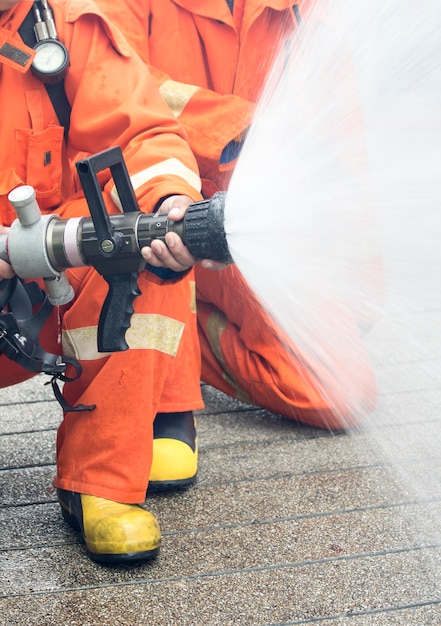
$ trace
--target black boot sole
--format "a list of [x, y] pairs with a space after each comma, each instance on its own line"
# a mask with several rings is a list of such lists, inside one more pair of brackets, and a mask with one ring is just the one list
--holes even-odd
[[105, 565], [125, 565], [136, 564], [142, 562], [154, 560], [159, 555], [160, 549], [159, 547], [152, 550], [142, 552], [118, 554], [97, 554], [92, 552], [85, 547], [86, 552], [90, 559], [97, 563]]
[[148, 485], [147, 494], [151, 495], [151, 494], [172, 492], [175, 491], [182, 491], [192, 486], [196, 481], [196, 474], [195, 476], [187, 479], [176, 480], [172, 481], [150, 481]]

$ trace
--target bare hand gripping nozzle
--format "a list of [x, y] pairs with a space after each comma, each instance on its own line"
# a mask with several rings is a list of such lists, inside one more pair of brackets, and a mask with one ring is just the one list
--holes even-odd
[[[109, 283], [109, 290], [101, 312], [98, 328], [98, 351], [103, 352], [126, 351], [125, 331], [129, 328], [134, 299], [140, 294], [137, 284], [138, 273], [146, 267], [140, 251], [143, 246], [150, 246], [153, 239], [165, 240], [166, 232], [177, 232], [191, 253], [198, 259], [210, 259], [226, 263], [232, 262], [224, 229], [225, 193], [219, 192], [210, 199], [191, 204], [183, 220], [176, 222], [169, 220], [166, 214], [145, 214], [140, 212], [120, 148], [115, 147], [75, 163], [92, 218], [72, 218], [65, 221], [53, 214], [41, 215], [33, 188], [28, 186], [19, 187], [10, 192], [9, 199], [18, 216], [7, 235], [7, 255], [16, 274], [22, 278], [44, 278], [50, 302], [55, 305], [67, 304], [73, 297], [73, 291], [64, 274], [64, 270], [71, 267], [93, 266]], [[110, 168], [123, 210], [121, 214], [108, 216], [96, 174], [106, 168]]]

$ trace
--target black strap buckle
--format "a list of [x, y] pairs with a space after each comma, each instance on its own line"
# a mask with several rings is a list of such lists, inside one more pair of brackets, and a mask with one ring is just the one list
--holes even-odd
[[[69, 382], [76, 380], [82, 373], [81, 364], [76, 359], [47, 352], [41, 347], [38, 340], [41, 329], [48, 318], [53, 308], [48, 299], [47, 295], [35, 282], [25, 284], [16, 277], [9, 280], [0, 281], [0, 354], [4, 354], [9, 359], [16, 362], [25, 369], [34, 373], [44, 373], [52, 376], [51, 383], [55, 396], [65, 412], [93, 410], [96, 405], [79, 405], [72, 407], [66, 402], [56, 381]], [[65, 374], [69, 367], [74, 372], [72, 376]], [[39, 305], [37, 312], [33, 312], [35, 305]], [[8, 311], [2, 310], [7, 306]]]

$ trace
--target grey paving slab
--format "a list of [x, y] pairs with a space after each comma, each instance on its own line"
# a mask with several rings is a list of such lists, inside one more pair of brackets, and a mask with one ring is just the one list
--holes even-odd
[[47, 401], [43, 400], [31, 403], [23, 404], [17, 403], [6, 405], [2, 404], [0, 399], [0, 435], [5, 434], [32, 432], [57, 428], [62, 418], [62, 414], [60, 406], [55, 400]]
[[0, 451], [0, 465], [4, 471], [9, 468], [23, 467], [55, 463], [55, 448], [56, 430], [44, 430], [42, 431], [24, 432], [4, 435], [0, 435], [2, 444]]
[[[201, 463], [206, 457], [208, 474], [204, 472], [204, 481], [237, 479], [254, 475], [257, 467], [267, 475], [289, 472], [304, 472], [313, 469], [328, 469], [332, 467], [354, 467], [378, 464], [378, 455], [368, 438], [343, 441], [344, 436], [328, 436], [325, 440], [314, 437], [298, 440], [294, 449], [293, 444], [298, 438], [289, 436], [289, 429], [284, 437], [254, 437], [252, 427], [243, 430], [227, 443], [221, 438], [210, 438], [205, 443], [204, 432], [199, 432]], [[18, 433], [1, 436], [2, 446], [0, 461], [3, 471], [9, 468], [45, 465], [55, 462], [55, 430], [27, 433]], [[419, 457], [417, 452], [403, 447], [403, 458], [408, 462]], [[422, 425], [411, 426], [413, 433]], [[402, 438], [406, 437], [405, 427], [402, 427]], [[203, 425], [203, 417], [198, 420], [199, 425]]]
[[[29, 378], [27, 381], [12, 386], [0, 389], [0, 405], [9, 405], [18, 404], [22, 405], [33, 404], [42, 401], [53, 401], [54, 399], [50, 385], [45, 384], [51, 379], [47, 376], [43, 374]], [[22, 406], [23, 410], [26, 408]]]
[[[439, 626], [441, 609], [437, 606], [433, 608], [422, 603], [422, 606], [414, 606], [407, 608], [393, 608], [389, 611], [366, 611], [359, 614], [352, 613], [341, 617], [331, 618], [327, 619], [325, 623], [331, 626], [347, 626], [349, 622], [353, 626]], [[283, 626], [289, 626], [289, 624], [324, 623], [320, 618], [314, 622], [310, 620], [298, 620], [295, 622], [285, 622]], [[276, 624], [273, 626], [282, 626]]]
[[160, 564], [132, 568], [99, 568], [86, 558], [80, 544], [66, 542], [48, 546], [39, 546], [37, 542], [29, 549], [4, 550], [1, 557], [2, 573], [0, 578], [2, 593], [8, 595], [19, 595], [41, 591], [67, 590], [73, 587], [142, 581], [147, 577], [151, 579], [215, 575], [221, 571], [236, 571], [279, 566], [286, 563], [294, 564], [346, 559], [362, 559], [394, 553], [415, 552], [422, 563], [424, 554], [430, 554], [430, 550], [422, 546], [431, 546], [430, 529], [427, 529], [427, 543], [420, 545], [414, 534], [414, 523], [419, 520], [419, 510], [415, 507], [399, 511], [393, 510], [355, 511], [325, 516], [300, 517], [296, 519], [280, 520], [270, 519], [247, 524], [234, 524], [170, 533], [165, 531]]
[[50, 491], [52, 487], [55, 473], [55, 466], [51, 464], [47, 466], [28, 468], [24, 468], [0, 471], [0, 491], [2, 506], [11, 507], [19, 506], [24, 504], [45, 502], [50, 500]]
[[[383, 322], [376, 325], [365, 338], [370, 351], [370, 355], [376, 371], [378, 366], [409, 362], [414, 364], [433, 359], [437, 355], [441, 354], [441, 336], [433, 330], [437, 327], [439, 316], [439, 297], [435, 293], [438, 303], [426, 305], [418, 296], [414, 301], [407, 303], [407, 309], [402, 311], [400, 315], [393, 315], [389, 314]], [[419, 301], [422, 307], [428, 306], [426, 311], [420, 309], [413, 313], [409, 310], [411, 306], [418, 306]], [[433, 286], [429, 289], [433, 291]]]
[[32, 503], [25, 506], [9, 506], [0, 508], [0, 550], [16, 549], [20, 550], [34, 546], [56, 545], [72, 543], [72, 541], [80, 541], [73, 534], [68, 526], [61, 522], [61, 516], [58, 502], [48, 502], [43, 504]]
[[420, 390], [418, 391], [410, 390], [394, 393], [384, 394], [379, 397], [377, 405], [377, 409], [370, 417], [370, 422], [378, 429], [390, 428], [398, 424], [434, 423], [439, 425], [439, 408], [441, 405], [441, 389], [437, 388], [432, 390]]
[[[394, 505], [408, 501], [387, 471], [362, 470], [355, 472], [331, 472], [301, 476], [262, 478], [251, 480], [225, 482], [214, 485], [203, 485], [186, 492], [146, 498], [148, 507], [159, 516], [165, 529], [179, 529], [189, 527], [201, 527], [262, 519], [300, 515], [313, 515], [322, 512], [349, 510], [369, 506]], [[19, 518], [28, 507], [16, 506], [18, 500], [21, 505], [31, 503], [31, 509], [35, 502], [50, 502], [53, 497], [48, 491], [45, 473], [37, 472], [25, 476], [31, 476], [31, 486], [25, 478], [10, 495], [10, 500], [5, 509], [0, 509], [1, 519], [7, 520], [9, 516]], [[37, 516], [44, 517], [46, 513], [43, 507], [34, 511]], [[22, 497], [12, 498], [21, 489]], [[39, 485], [35, 476], [41, 481]], [[30, 490], [33, 485], [36, 491]]]
[[[348, 494], [336, 496], [343, 484], [334, 482], [330, 500], [332, 505], [327, 508], [318, 506], [321, 491], [304, 481], [299, 485], [304, 495], [300, 499], [297, 488], [293, 495], [292, 482], [286, 481], [270, 482], [270, 488], [248, 486], [244, 489], [226, 490], [224, 499], [220, 500], [223, 488], [194, 490], [186, 495], [163, 498], [149, 498], [146, 505], [160, 520], [164, 537], [172, 534], [201, 532], [261, 524], [265, 525], [306, 520], [321, 520], [322, 529], [332, 523], [332, 533], [340, 515], [345, 520], [351, 515], [377, 519], [378, 512], [382, 517], [384, 526], [391, 529], [393, 525], [403, 533], [410, 523], [409, 519], [413, 520], [414, 539], [424, 533], [421, 543], [431, 543], [437, 531], [431, 521], [434, 516], [438, 518], [440, 500], [428, 504], [407, 502], [398, 498], [394, 504], [390, 497], [373, 498], [369, 487], [361, 490], [359, 499], [348, 498]], [[78, 535], [62, 523], [58, 506], [54, 501], [47, 504], [0, 508], [0, 550], [61, 545], [79, 541]], [[229, 495], [234, 499], [228, 502]], [[350, 528], [351, 536], [355, 530]]]
[[7, 624], [63, 624], [79, 625], [100, 623], [109, 624], [213, 624], [243, 624], [306, 623], [351, 615], [398, 611], [409, 606], [427, 604], [432, 611], [437, 609], [437, 586], [426, 586], [427, 566], [418, 552], [383, 555], [371, 555], [361, 559], [333, 559], [326, 561], [295, 564], [287, 562], [261, 568], [219, 571], [206, 575], [185, 576], [179, 575], [172, 579], [163, 578], [153, 581], [147, 578], [143, 582], [107, 585], [96, 584], [88, 589], [78, 589], [62, 593], [35, 592], [32, 596], [16, 596], [0, 600], [0, 608]]

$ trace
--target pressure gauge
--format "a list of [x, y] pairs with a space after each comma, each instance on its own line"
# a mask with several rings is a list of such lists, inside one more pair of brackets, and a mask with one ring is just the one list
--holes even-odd
[[32, 73], [45, 84], [55, 84], [62, 81], [66, 73], [69, 66], [69, 55], [66, 47], [58, 39], [44, 39], [37, 43], [34, 48], [36, 52], [32, 66]]

